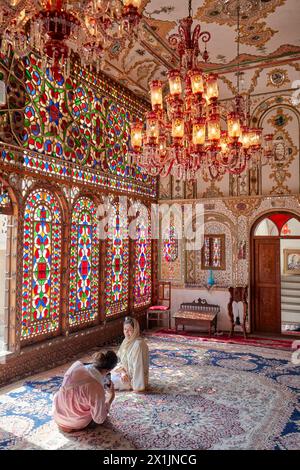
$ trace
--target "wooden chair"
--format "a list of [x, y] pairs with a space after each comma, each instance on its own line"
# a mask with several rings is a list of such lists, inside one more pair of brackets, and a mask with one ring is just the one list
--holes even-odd
[[[243, 333], [245, 338], [247, 338], [246, 327], [246, 323], [248, 312], [248, 303], [247, 299], [248, 291], [248, 287], [229, 287], [230, 296], [230, 300], [228, 304], [228, 314], [230, 318], [231, 324], [231, 328], [229, 336], [231, 337], [233, 335], [235, 326], [240, 325], [242, 326]], [[238, 316], [235, 320], [233, 313], [233, 302], [243, 302], [243, 313], [242, 324]]]
[[147, 313], [147, 330], [149, 327], [149, 321], [156, 321], [157, 325], [167, 317], [168, 323], [168, 328], [171, 329], [171, 317], [170, 313], [171, 305], [171, 282], [159, 282], [158, 289], [158, 301], [157, 305], [152, 306], [148, 308]]

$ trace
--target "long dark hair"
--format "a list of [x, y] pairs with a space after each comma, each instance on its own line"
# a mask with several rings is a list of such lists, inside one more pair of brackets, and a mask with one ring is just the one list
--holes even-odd
[[111, 350], [106, 351], [108, 352], [98, 352], [93, 355], [92, 362], [93, 366], [99, 371], [103, 369], [109, 370], [113, 369], [116, 365], [118, 361], [118, 358], [115, 352]]

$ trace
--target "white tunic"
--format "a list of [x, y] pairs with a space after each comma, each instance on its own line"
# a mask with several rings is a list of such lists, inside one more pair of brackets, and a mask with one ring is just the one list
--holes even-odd
[[[137, 338], [129, 348], [123, 361], [120, 362], [112, 372], [112, 380], [116, 389], [123, 390], [128, 390], [132, 388], [135, 392], [143, 391], [147, 388], [149, 379], [149, 350], [146, 341], [142, 338]], [[130, 383], [121, 381], [121, 374], [122, 370], [126, 372], [130, 380]]]

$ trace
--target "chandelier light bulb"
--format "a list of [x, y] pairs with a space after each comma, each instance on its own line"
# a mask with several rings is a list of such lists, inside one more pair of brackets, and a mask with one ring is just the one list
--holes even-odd
[[141, 5], [141, 0], [123, 0], [123, 3], [125, 7], [133, 7], [137, 9], [139, 9]]
[[207, 92], [206, 92], [208, 100], [212, 101], [213, 100], [217, 100], [219, 96], [219, 92], [217, 79], [217, 75], [215, 74], [210, 74], [207, 79]]
[[199, 118], [193, 121], [193, 145], [202, 145], [205, 143], [206, 131], [206, 122], [205, 118]]
[[182, 87], [181, 80], [180, 71], [178, 70], [173, 70], [168, 72], [169, 86], [171, 96], [177, 96], [181, 95], [182, 91]]
[[228, 152], [228, 133], [226, 131], [222, 131], [221, 133], [220, 144], [221, 151], [224, 155], [225, 154]]
[[162, 82], [159, 80], [158, 80], [151, 81], [150, 86], [151, 102], [153, 112], [154, 111], [161, 110], [162, 108]]
[[159, 134], [159, 124], [157, 116], [155, 112], [149, 112], [147, 115], [147, 121], [146, 130], [148, 141], [150, 145], [156, 145], [158, 140]]
[[259, 149], [261, 147], [262, 129], [260, 128], [251, 128], [250, 131], [250, 137], [251, 147], [255, 149]]
[[184, 135], [184, 121], [183, 116], [182, 116], [179, 115], [172, 119], [172, 137], [175, 139], [181, 139]]
[[203, 75], [202, 74], [199, 70], [192, 70], [189, 72], [189, 76], [191, 81], [192, 93], [195, 94], [202, 94], [204, 91]]
[[139, 152], [141, 149], [142, 145], [143, 129], [143, 125], [140, 121], [131, 124], [131, 145], [134, 150], [134, 151]]
[[239, 140], [243, 146], [246, 150], [250, 148], [251, 144], [251, 132], [247, 126], [242, 126], [241, 131], [240, 139]]
[[233, 112], [228, 114], [227, 122], [228, 132], [228, 136], [233, 139], [238, 139], [241, 135], [241, 130], [240, 117], [238, 113]]
[[216, 141], [220, 140], [221, 133], [220, 124], [220, 116], [217, 114], [213, 114], [215, 115], [211, 115], [208, 120], [208, 140], [212, 141]]

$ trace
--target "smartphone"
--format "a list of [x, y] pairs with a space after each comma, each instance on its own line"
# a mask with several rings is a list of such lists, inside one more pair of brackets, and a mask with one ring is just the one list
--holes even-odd
[[109, 373], [105, 376], [104, 381], [104, 388], [110, 388], [111, 386], [111, 373]]

